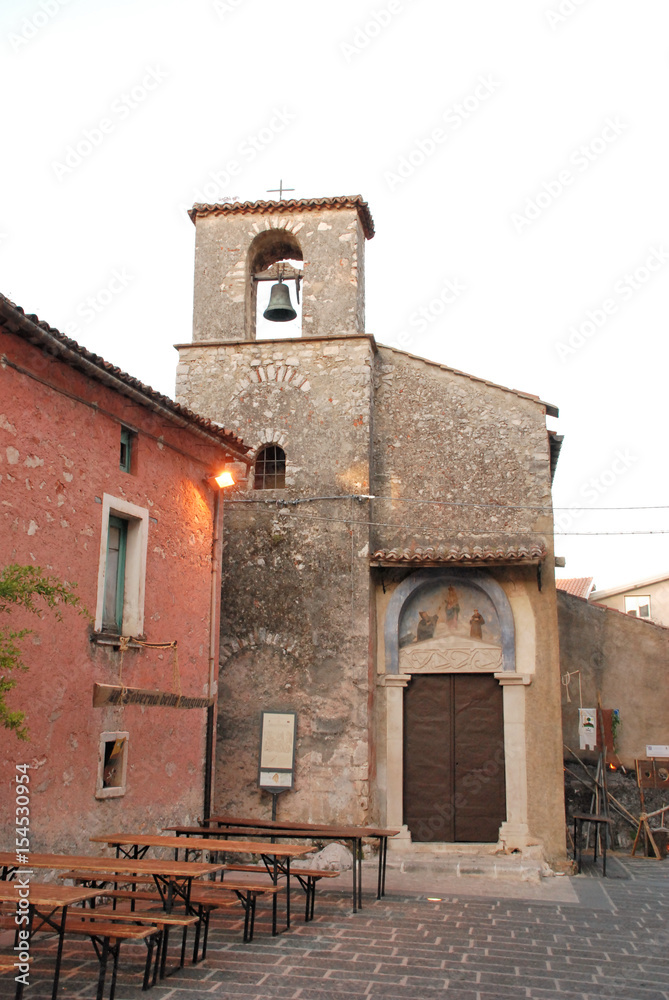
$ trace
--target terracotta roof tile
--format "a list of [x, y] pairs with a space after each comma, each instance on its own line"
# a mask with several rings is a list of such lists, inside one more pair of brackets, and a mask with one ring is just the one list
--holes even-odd
[[489, 546], [472, 545], [468, 546], [440, 546], [416, 547], [396, 549], [380, 549], [373, 552], [371, 558], [373, 562], [405, 564], [406, 563], [475, 564], [532, 562], [541, 561], [546, 557], [547, 549], [545, 541], [538, 541], [524, 544]]
[[[29, 341], [57, 353], [59, 346], [65, 355], [69, 352], [81, 359], [81, 369], [92, 375], [89, 366], [98, 369], [100, 381], [113, 380], [119, 384], [116, 388], [123, 393], [123, 386], [146, 397], [147, 401], [155, 403], [178, 418], [192, 424], [234, 450], [240, 457], [251, 450], [239, 437], [160, 393], [80, 345], [33, 314], [28, 314], [0, 292], [0, 326]], [[77, 368], [76, 359], [65, 357], [66, 362]]]
[[278, 201], [266, 200], [209, 204], [197, 203], [187, 212], [194, 223], [196, 218], [210, 215], [233, 214], [252, 214], [256, 215], [303, 211], [312, 211], [324, 208], [336, 209], [343, 208], [356, 208], [366, 237], [371, 240], [375, 234], [375, 227], [367, 202], [358, 195], [312, 199], [289, 199]]
[[556, 588], [572, 595], [586, 599], [588, 598], [593, 588], [593, 577], [586, 577], [584, 578], [574, 578], [556, 579]]

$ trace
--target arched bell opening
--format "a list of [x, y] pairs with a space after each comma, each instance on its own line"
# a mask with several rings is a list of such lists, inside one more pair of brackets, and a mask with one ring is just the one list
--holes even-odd
[[284, 229], [272, 229], [259, 234], [252, 243], [248, 254], [247, 299], [246, 307], [249, 327], [252, 334], [250, 339], [265, 340], [290, 337], [299, 338], [302, 333], [302, 272], [303, 254], [299, 242], [293, 234]]

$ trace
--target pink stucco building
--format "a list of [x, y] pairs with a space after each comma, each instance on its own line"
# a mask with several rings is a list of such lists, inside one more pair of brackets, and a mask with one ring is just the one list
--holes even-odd
[[[13, 563], [36, 566], [76, 586], [90, 619], [65, 606], [60, 624], [49, 612], [40, 619], [13, 609], [1, 625], [34, 630], [23, 641], [24, 659], [29, 668], [6, 698], [11, 708], [25, 710], [31, 741], [21, 743], [12, 732], [0, 728], [0, 757], [5, 798], [9, 794], [17, 763], [31, 764], [31, 849], [87, 852], [89, 835], [120, 829], [140, 830], [193, 821], [204, 812], [211, 786], [218, 665], [221, 505], [219, 489], [207, 479], [227, 464], [245, 460], [247, 449], [239, 438], [140, 383], [0, 296], [0, 567]], [[4, 811], [3, 843], [14, 844], [9, 810]]]

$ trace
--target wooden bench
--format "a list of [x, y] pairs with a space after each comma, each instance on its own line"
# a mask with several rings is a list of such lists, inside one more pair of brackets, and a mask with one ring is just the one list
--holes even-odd
[[[197, 963], [201, 936], [203, 926], [206, 934], [207, 928], [207, 918], [201, 909], [194, 915], [167, 913], [162, 909], [163, 901], [159, 892], [149, 890], [106, 888], [106, 884], [140, 884], [153, 883], [153, 879], [140, 877], [120, 880], [115, 873], [95, 873], [94, 877], [100, 884], [101, 895], [113, 901], [111, 910], [94, 906], [94, 913], [103, 912], [110, 913], [123, 912], [129, 917], [135, 914], [142, 916], [148, 911], [135, 909], [138, 903], [149, 903], [155, 906], [156, 921], [162, 914], [163, 933], [160, 964], [160, 979], [164, 978], [170, 926], [181, 926], [183, 930], [179, 968], [184, 967], [188, 927], [196, 923], [193, 953], [193, 964]], [[91, 881], [91, 872], [69, 872], [68, 876], [77, 881]], [[128, 911], [119, 911], [116, 905], [117, 900], [128, 900], [130, 907]], [[202, 959], [206, 956], [204, 949]]]
[[[113, 959], [112, 977], [110, 987], [109, 1000], [114, 999], [121, 942], [125, 940], [145, 941], [147, 948], [147, 955], [142, 988], [145, 990], [156, 983], [163, 932], [161, 928], [153, 924], [145, 927], [129, 923], [119, 923], [104, 918], [100, 919], [95, 916], [81, 916], [68, 913], [65, 923], [65, 933], [89, 937], [96, 952], [100, 965], [97, 995], [98, 1000], [102, 1000], [108, 959], [110, 952]], [[152, 976], [151, 971], [154, 946], [157, 950]]]
[[126, 875], [113, 872], [101, 872], [72, 870], [58, 874], [59, 879], [68, 879], [84, 885], [90, 884], [93, 888], [103, 887], [108, 884], [121, 885], [135, 885], [142, 884], [155, 885], [153, 877], [140, 875]]
[[[120, 875], [116, 872], [94, 872], [82, 870], [71, 870], [58, 875], [62, 879], [67, 879], [100, 889], [103, 896], [113, 900], [113, 910], [105, 910], [99, 907], [94, 907], [96, 912], [123, 912], [130, 914], [137, 912], [136, 903], [147, 902], [162, 908], [162, 899], [158, 891], [135, 889], [117, 889], [117, 885], [155, 885], [153, 877], [137, 875]], [[169, 928], [176, 925], [183, 926], [183, 932], [180, 961], [180, 968], [184, 966], [188, 926], [197, 923], [193, 953], [193, 964], [198, 961], [199, 946], [202, 926], [206, 929], [206, 918], [201, 910], [196, 916], [190, 917], [172, 914], [172, 920], [163, 921], [164, 927], [160, 964], [160, 977], [164, 978], [169, 934]], [[129, 900], [130, 911], [118, 911], [116, 905], [116, 900]], [[112, 884], [114, 888], [106, 889]]]
[[[283, 888], [270, 883], [238, 882], [225, 879], [219, 882], [209, 882], [199, 885], [193, 885], [191, 893], [191, 901], [206, 908], [205, 925], [205, 952], [210, 910], [226, 905], [224, 892], [232, 892], [241, 903], [245, 912], [243, 940], [246, 944], [253, 940], [257, 895], [264, 895], [276, 896]], [[273, 914], [272, 935], [276, 936], [276, 922]]]
[[[169, 930], [173, 927], [181, 927], [183, 931], [179, 968], [183, 968], [185, 961], [186, 937], [188, 927], [199, 924], [201, 918], [198, 914], [189, 915], [185, 913], [168, 913], [157, 906], [147, 909], [125, 909], [102, 907], [95, 907], [93, 912], [96, 919], [102, 918], [108, 921], [124, 921], [128, 923], [151, 924], [163, 932], [160, 962], [160, 978], [164, 979], [169, 937]], [[196, 939], [193, 962], [197, 962], [199, 935], [199, 927], [196, 927]]]
[[[197, 915], [182, 918], [196, 923], [193, 953], [193, 963], [206, 958], [206, 949], [208, 936], [209, 912], [210, 907], [206, 907], [197, 895], [196, 887], [192, 886], [190, 900], [191, 906], [197, 907]], [[162, 902], [158, 894], [144, 891], [118, 890], [104, 890], [104, 895], [112, 899], [114, 908], [112, 912], [116, 911], [116, 900], [128, 900], [130, 904], [129, 916], [135, 913], [144, 914], [147, 910], [136, 910], [136, 904], [147, 902], [161, 906]], [[222, 896], [217, 903], [218, 908], [237, 906], [240, 901], [240, 897], [234, 894], [231, 886], [228, 898]], [[183, 933], [180, 968], [184, 963], [188, 923], [183, 925]], [[168, 935], [170, 925], [178, 922], [179, 915], [171, 914], [175, 919], [166, 925], [163, 952], [166, 953]], [[202, 941], [202, 954], [198, 960], [198, 955], [201, 939]], [[163, 958], [162, 963], [163, 968], [165, 963]], [[245, 901], [241, 900], [243, 906]]]
[[146, 890], [120, 889], [109, 889], [103, 888], [99, 891], [105, 898], [109, 898], [113, 900], [122, 899], [126, 899], [130, 901], [132, 911], [134, 908], [134, 904], [138, 902], [148, 902], [157, 904], [162, 906], [162, 900], [159, 893]]
[[[299, 868], [290, 867], [290, 876], [297, 879], [306, 895], [305, 923], [313, 919], [316, 887], [318, 881], [322, 878], [333, 878], [339, 876], [339, 871]], [[226, 865], [226, 871], [239, 871], [262, 874], [270, 874], [265, 866], [234, 864]], [[227, 879], [224, 879], [223, 884], [227, 885]]]

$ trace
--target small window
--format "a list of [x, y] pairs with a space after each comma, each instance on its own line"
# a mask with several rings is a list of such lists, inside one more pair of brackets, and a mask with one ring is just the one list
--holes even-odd
[[275, 445], [268, 445], [261, 449], [256, 459], [255, 466], [254, 489], [285, 489], [286, 458], [283, 449]]
[[650, 595], [641, 596], [636, 594], [635, 596], [624, 596], [626, 613], [634, 617], [647, 618], [651, 618], [650, 609]]
[[107, 541], [107, 552], [105, 574], [105, 584], [103, 622], [103, 628], [120, 634], [122, 630], [123, 618], [125, 572], [128, 522], [110, 514]]
[[120, 441], [120, 470], [129, 473], [133, 471], [133, 463], [135, 456], [136, 433], [126, 427], [122, 427]]
[[125, 794], [126, 789], [128, 740], [129, 732], [106, 732], [101, 734], [99, 749], [98, 774], [97, 778], [96, 793], [96, 798], [107, 798], [118, 797]]

